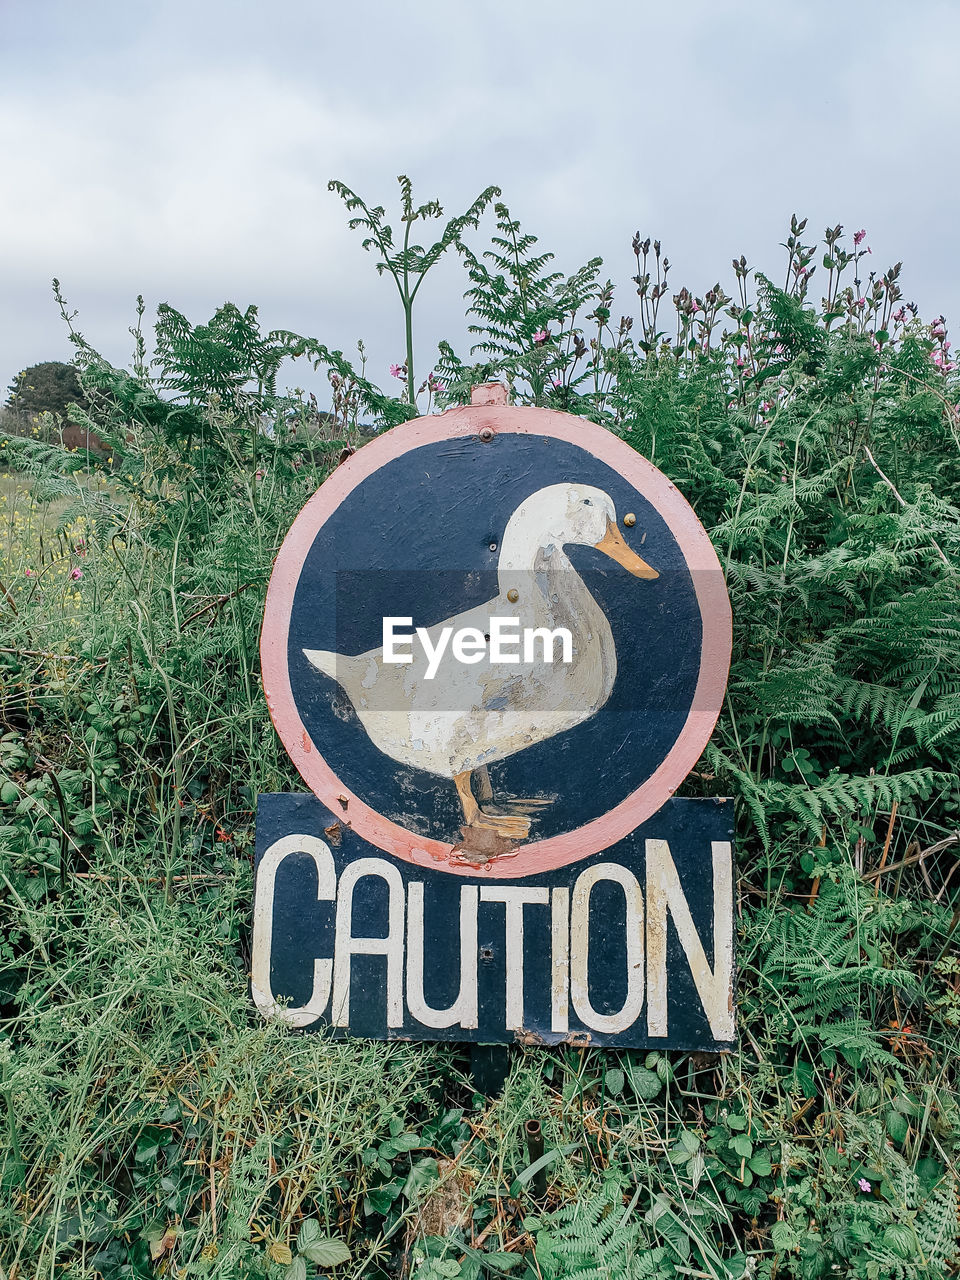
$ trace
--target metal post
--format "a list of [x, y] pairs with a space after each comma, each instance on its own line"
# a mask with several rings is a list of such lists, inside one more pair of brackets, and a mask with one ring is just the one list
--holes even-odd
[[500, 1044], [475, 1044], [470, 1044], [470, 1068], [474, 1086], [479, 1093], [491, 1097], [501, 1092], [510, 1068], [510, 1054], [508, 1046]]

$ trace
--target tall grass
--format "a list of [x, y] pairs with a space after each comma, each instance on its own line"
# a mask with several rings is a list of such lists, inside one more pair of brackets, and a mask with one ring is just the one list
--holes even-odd
[[[662, 467], [695, 505], [725, 563], [738, 626], [728, 705], [709, 750], [687, 782], [688, 794], [738, 794], [741, 1049], [728, 1056], [518, 1050], [501, 1099], [475, 1097], [461, 1049], [333, 1040], [260, 1023], [247, 1000], [253, 813], [258, 792], [302, 789], [267, 719], [256, 659], [264, 593], [276, 548], [297, 511], [343, 453], [362, 444], [361, 420], [403, 421], [412, 407], [381, 392], [337, 352], [294, 333], [261, 334], [254, 309], [224, 308], [204, 327], [161, 308], [152, 368], [139, 339], [130, 371], [113, 368], [74, 333], [88, 409], [74, 415], [113, 451], [95, 461], [34, 438], [7, 438], [2, 517], [3, 642], [0, 646], [0, 877], [6, 905], [0, 953], [4, 1150], [0, 1261], [8, 1277], [193, 1275], [301, 1277], [319, 1265], [318, 1242], [343, 1241], [337, 1273], [351, 1277], [442, 1276], [947, 1276], [956, 1267], [960, 963], [957, 959], [960, 696], [957, 393], [943, 323], [924, 324], [899, 299], [898, 272], [853, 284], [863, 251], [827, 236], [828, 292], [818, 308], [808, 298], [813, 251], [794, 222], [785, 290], [735, 264], [735, 296], [660, 292], [651, 247], [636, 239], [640, 321], [613, 323], [612, 294], [593, 266], [560, 278], [502, 209], [491, 258], [466, 256], [481, 351], [458, 357], [446, 346], [427, 394], [461, 399], [471, 381], [499, 373], [517, 396], [601, 420]], [[277, 388], [277, 369], [296, 356], [329, 370], [333, 416]], [[522, 1132], [526, 1118], [541, 1120], [548, 1150], [546, 1199], [539, 1203]]]

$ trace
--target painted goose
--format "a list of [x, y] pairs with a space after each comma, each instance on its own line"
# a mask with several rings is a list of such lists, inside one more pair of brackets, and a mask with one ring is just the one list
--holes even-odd
[[512, 813], [481, 808], [470, 782], [476, 771], [489, 790], [485, 766], [568, 730], [594, 715], [610, 697], [617, 671], [616, 649], [608, 620], [565, 553], [566, 545], [593, 546], [639, 578], [654, 579], [660, 575], [628, 546], [619, 530], [613, 500], [596, 486], [562, 482], [539, 489], [522, 502], [511, 515], [500, 546], [497, 598], [426, 629], [434, 653], [445, 627], [454, 634], [471, 627], [489, 640], [492, 618], [517, 619], [521, 637], [530, 630], [566, 628], [572, 639], [568, 661], [548, 661], [554, 652], [545, 639], [527, 662], [522, 643], [508, 665], [492, 663], [485, 652], [460, 662], [447, 650], [431, 679], [425, 645], [412, 644], [412, 660], [399, 665], [385, 661], [383, 647], [351, 657], [325, 650], [303, 650], [310, 663], [343, 687], [372, 743], [396, 761], [453, 780], [462, 807], [465, 835], [485, 829], [508, 841], [525, 838], [531, 825], [528, 810], [539, 802], [514, 802]]

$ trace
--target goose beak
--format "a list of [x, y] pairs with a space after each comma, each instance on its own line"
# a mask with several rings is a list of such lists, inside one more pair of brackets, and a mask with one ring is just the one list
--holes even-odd
[[628, 546], [615, 523], [608, 519], [606, 533], [600, 542], [595, 544], [595, 548], [607, 555], [630, 572], [634, 576], [645, 579], [657, 579], [660, 575]]

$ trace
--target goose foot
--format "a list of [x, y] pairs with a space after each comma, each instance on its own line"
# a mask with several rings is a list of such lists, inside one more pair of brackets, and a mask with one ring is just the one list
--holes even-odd
[[466, 827], [460, 830], [469, 830], [473, 829], [491, 831], [507, 839], [516, 840], [525, 839], [529, 832], [531, 818], [522, 812], [506, 812], [480, 809], [478, 805], [475, 814], [469, 820]]
[[511, 813], [527, 814], [532, 815], [537, 811], [546, 808], [556, 800], [557, 796], [543, 797], [514, 797], [510, 796], [501, 801], [504, 810]]
[[[471, 771], [466, 771], [455, 776], [454, 780], [463, 811], [465, 824], [461, 829], [465, 838], [468, 831], [493, 833], [497, 836], [510, 841], [524, 840], [528, 836], [533, 813], [550, 803], [550, 799], [539, 798], [523, 799], [510, 798], [498, 807], [481, 807], [474, 795], [471, 784]], [[490, 800], [492, 796], [487, 770], [478, 770], [480, 787], [484, 800]]]

